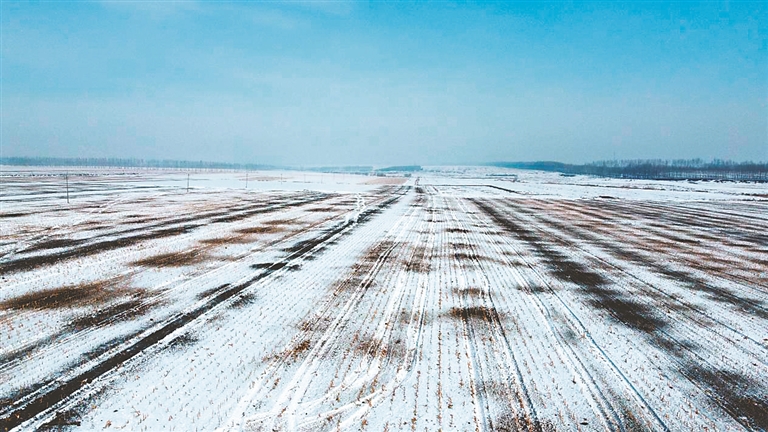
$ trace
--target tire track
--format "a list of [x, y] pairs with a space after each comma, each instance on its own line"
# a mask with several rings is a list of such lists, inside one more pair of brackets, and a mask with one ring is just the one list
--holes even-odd
[[[169, 299], [176, 292], [212, 274], [222, 272], [245, 259], [250, 257], [252, 252], [248, 251], [241, 254], [225, 266], [219, 267], [190, 279], [171, 289], [160, 291], [163, 286], [176, 281], [176, 278], [153, 288], [157, 293], [135, 300], [130, 298], [125, 302], [110, 305], [103, 309], [94, 311], [83, 318], [79, 318], [65, 327], [62, 331], [47, 337], [42, 341], [37, 341], [26, 347], [22, 347], [11, 352], [4, 353], [0, 358], [0, 374], [5, 373], [21, 362], [35, 362], [42, 353], [32, 353], [46, 346], [65, 343], [75, 340], [87, 339], [90, 334], [103, 328], [130, 318], [135, 315], [137, 310], [142, 311], [147, 311]], [[262, 249], [267, 249], [320, 226], [339, 216], [334, 214], [272, 241], [263, 245]], [[122, 338], [104, 343], [103, 348], [85, 353], [85, 357], [97, 357], [110, 348], [119, 344]], [[142, 271], [140, 268], [131, 271], [122, 273], [121, 277], [128, 278]], [[85, 330], [81, 330], [79, 321], [89, 321]]]
[[[233, 286], [225, 285], [220, 290], [189, 310], [173, 317], [145, 332], [124, 345], [118, 350], [95, 362], [84, 370], [75, 373], [70, 377], [51, 380], [35, 392], [21, 397], [3, 410], [0, 419], [0, 430], [9, 430], [22, 425], [50, 411], [51, 408], [72, 397], [89, 383], [94, 381], [145, 351], [158, 344], [173, 333], [190, 324], [204, 314], [240, 294], [255, 283], [287, 267], [290, 263], [303, 257], [344, 232], [351, 229], [358, 223], [364, 223], [377, 213], [399, 200], [402, 195], [398, 194], [375, 207], [361, 212], [357, 220], [341, 223], [329, 229], [317, 237], [303, 242], [282, 261], [274, 263], [257, 274]], [[396, 193], [403, 193], [401, 188]]]
[[[358, 283], [354, 277], [341, 282], [341, 290], [346, 291], [351, 287], [346, 285], [346, 281], [356, 281], [352, 285], [353, 291], [342, 298], [336, 297], [326, 305], [318, 320], [330, 322], [318, 340], [314, 342], [283, 391], [277, 396], [272, 409], [242, 420], [246, 424], [254, 424], [268, 422], [276, 422], [275, 427], [285, 421], [285, 428], [296, 429], [298, 420], [295, 415], [299, 408], [308, 409], [338, 395], [343, 390], [353, 390], [361, 386], [359, 382], [342, 384], [330, 390], [318, 399], [306, 402], [301, 401], [316, 371], [328, 353], [336, 347], [349, 343], [341, 342], [342, 332], [357, 307], [382, 270], [387, 268], [391, 260], [399, 255], [394, 251], [404, 248], [405, 243], [399, 239], [382, 241], [370, 249], [376, 259], [360, 269], [365, 275]], [[270, 391], [265, 384], [271, 381], [288, 359], [284, 355], [273, 360], [264, 373], [260, 384], [248, 395], [242, 399], [235, 411], [235, 415], [245, 411], [245, 407], [253, 400], [264, 398], [263, 391]], [[403, 225], [411, 217], [407, 212], [389, 232], [399, 229], [398, 237], [408, 232], [407, 225]], [[356, 403], [331, 410], [320, 415], [323, 419], [331, 415], [337, 415], [360, 404]], [[225, 427], [232, 428], [241, 422], [235, 418], [231, 418]], [[361, 377], [357, 381], [364, 380], [368, 374], [360, 372]], [[308, 335], [293, 340], [309, 340]], [[286, 353], [293, 351], [287, 348]], [[384, 317], [381, 322], [387, 322]]]
[[[515, 395], [523, 414], [513, 413], [517, 428], [522, 431], [533, 431], [540, 432], [542, 428], [525, 382], [517, 357], [512, 349], [495, 305], [489, 292], [490, 284], [485, 275], [481, 276], [484, 280], [480, 298], [482, 306], [470, 306], [469, 289], [465, 276], [460, 272], [458, 287], [460, 291], [459, 296], [462, 322], [470, 338], [473, 357], [480, 370], [479, 374], [484, 378], [480, 381], [481, 409], [486, 409], [488, 397], [485, 386], [496, 375], [492, 373], [483, 373], [482, 369], [488, 367], [477, 360], [478, 345], [483, 344], [475, 332], [474, 326], [482, 327], [484, 324], [488, 329], [480, 332], [483, 336], [482, 341], [489, 335], [492, 347], [498, 344], [502, 345], [505, 355], [495, 363], [506, 364], [509, 369], [514, 371], [515, 381], [505, 379], [510, 394]], [[468, 261], [480, 267], [476, 247], [472, 245], [467, 234], [471, 229], [458, 219], [454, 210], [450, 210], [450, 215], [454, 225], [459, 227], [456, 233], [465, 243], [470, 245], [469, 255], [460, 259], [453, 253], [454, 266], [459, 269]], [[485, 429], [496, 430], [493, 418], [485, 411], [483, 423]], [[492, 349], [489, 351], [496, 355], [496, 351]]]
[[308, 204], [327, 199], [326, 195], [307, 198], [302, 200], [269, 206], [265, 208], [258, 205], [253, 206], [259, 208], [234, 215], [227, 215], [227, 211], [214, 213], [220, 215], [214, 218], [212, 214], [177, 218], [157, 224], [153, 228], [171, 225], [186, 224], [176, 227], [156, 229], [146, 232], [147, 227], [134, 228], [116, 233], [121, 234], [142, 231], [138, 234], [125, 236], [107, 240], [102, 240], [56, 253], [30, 256], [7, 261], [0, 263], [0, 275], [21, 271], [26, 271], [60, 262], [68, 259], [93, 255], [107, 251], [127, 247], [148, 240], [154, 240], [188, 233], [206, 224], [204, 223], [189, 223], [211, 218], [210, 222], [214, 223], [221, 222], [229, 222], [259, 214], [273, 212], [292, 207]]
[[[575, 323], [580, 327], [581, 332], [596, 350], [600, 356], [622, 382], [636, 400], [652, 417], [659, 428], [663, 430], [670, 430], [665, 423], [634, 385], [599, 344], [593, 338], [586, 327], [571, 308], [567, 304], [547, 282], [545, 278], [536, 271], [534, 266], [522, 255], [518, 253], [518, 258], [525, 262], [528, 267], [538, 274], [541, 281]], [[498, 226], [531, 246], [536, 250], [541, 250], [542, 246], [538, 244], [538, 236], [524, 228], [510, 222], [497, 209], [493, 208], [487, 200], [469, 199], [474, 205], [491, 219]], [[578, 270], [574, 269], [577, 277], [588, 277], [588, 274], [580, 275]]]
[[[472, 238], [466, 233], [467, 244], [472, 245], [472, 258], [477, 266], [484, 269], [481, 273], [485, 281], [486, 289], [482, 290], [482, 295], [488, 306], [494, 313], [496, 323], [503, 336], [509, 356], [514, 356], [514, 350], [506, 337], [498, 311], [499, 306], [494, 299], [490, 287], [494, 285], [490, 279], [493, 274], [483, 263], [477, 245], [485, 244], [490, 246], [494, 256], [499, 258], [505, 267], [510, 269], [518, 286], [531, 295], [535, 304], [527, 309], [538, 312], [538, 320], [534, 318], [534, 322], [538, 321], [546, 323], [546, 327], [552, 339], [557, 356], [570, 370], [574, 375], [579, 376], [583, 391], [589, 398], [589, 403], [592, 407], [594, 412], [598, 414], [604, 426], [611, 430], [625, 430], [624, 426], [613, 408], [599, 388], [592, 375], [588, 372], [579, 358], [570, 346], [564, 343], [565, 337], [553, 327], [551, 314], [516, 269], [506, 256], [488, 236], [469, 229], [467, 224], [463, 224], [467, 233], [473, 234]], [[475, 226], [489, 227], [487, 223], [476, 216], [457, 199], [458, 208], [473, 221]], [[528, 422], [521, 430], [541, 430], [549, 425], [535, 415]], [[523, 304], [518, 300], [508, 300], [508, 295], [503, 291], [496, 291], [502, 298], [502, 304], [508, 305], [515, 304]], [[530, 406], [534, 406], [527, 391], [525, 391]], [[522, 373], [519, 379], [523, 382]], [[574, 419], [574, 423], [581, 421]], [[535, 340], [531, 334], [530, 339]], [[507, 279], [499, 276], [502, 280]]]
[[[672, 335], [670, 331], [688, 326], [687, 322], [677, 321], [678, 328], [671, 328], [669, 321], [656, 314], [645, 299], [640, 303], [608, 287], [608, 280], [597, 274], [593, 274], [578, 264], [550, 251], [537, 243], [532, 232], [513, 222], [507, 222], [517, 226], [512, 231], [528, 239], [531, 245], [539, 249], [541, 254], [551, 255], [546, 262], [552, 268], [556, 276], [570, 278], [591, 297], [596, 296], [594, 300], [588, 302], [593, 306], [607, 311], [615, 319], [628, 327], [645, 333], [648, 341], [667, 355], [668, 359], [674, 363], [678, 372], [696, 386], [735, 420], [748, 428], [763, 425], [767, 422], [768, 405], [760, 402], [761, 388], [751, 381], [720, 362], [718, 357], [697, 352], [696, 347]], [[543, 229], [536, 227], [547, 238], [556, 243], [561, 240], [552, 237]], [[700, 340], [693, 329], [688, 331], [693, 331], [691, 340]], [[750, 383], [754, 386], [748, 390], [744, 388]]]
[[[696, 249], [677, 248], [681, 251], [690, 252], [683, 254], [664, 254], [668, 261], [672, 261], [682, 266], [681, 270], [657, 263], [653, 256], [660, 252], [642, 243], [647, 237], [631, 231], [625, 235], [616, 234], [627, 231], [622, 227], [601, 228], [593, 224], [588, 231], [564, 224], [563, 222], [542, 216], [541, 212], [534, 212], [512, 203], [508, 204], [519, 212], [542, 221], [568, 234], [590, 242], [616, 256], [619, 260], [632, 262], [675, 281], [682, 281], [694, 290], [706, 295], [708, 299], [732, 306], [736, 309], [745, 311], [757, 317], [768, 318], [768, 308], [764, 307], [765, 300], [761, 298], [752, 298], [736, 294], [730, 289], [708, 281], [694, 273], [717, 277], [725, 281], [735, 284], [737, 291], [749, 291], [752, 296], [765, 297], [766, 291], [753, 281], [745, 281], [742, 277], [709, 267], [705, 270], [700, 268], [706, 261]], [[636, 249], [647, 252], [651, 256], [647, 257], [626, 248], [624, 244], [634, 245]], [[590, 217], [599, 220], [598, 225], [605, 224], [603, 218], [590, 211], [585, 211]], [[612, 238], [622, 245], [617, 245], [608, 243], [605, 238]], [[698, 255], [698, 262], [688, 256], [690, 254]], [[562, 204], [562, 205], [577, 211], [574, 205]], [[601, 233], [603, 237], [594, 236], [593, 231]], [[658, 231], [651, 228], [643, 229], [649, 232]], [[548, 207], [537, 206], [544, 212]]]

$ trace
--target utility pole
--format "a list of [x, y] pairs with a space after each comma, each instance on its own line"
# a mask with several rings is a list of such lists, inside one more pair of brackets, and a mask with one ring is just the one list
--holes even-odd
[[187, 194], [189, 191], [189, 183], [190, 175], [188, 172], [187, 181]]
[[245, 189], [247, 189], [248, 185], [248, 172], [246, 169], [246, 176]]

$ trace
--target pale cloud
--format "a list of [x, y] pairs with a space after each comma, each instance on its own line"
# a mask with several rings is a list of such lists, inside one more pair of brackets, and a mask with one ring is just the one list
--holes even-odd
[[356, 2], [352, 1], [322, 0], [298, 0], [294, 1], [290, 0], [285, 0], [281, 3], [285, 4], [297, 6], [304, 9], [315, 11], [330, 15], [341, 16], [347, 16], [353, 13], [356, 7]]
[[309, 21], [298, 17], [294, 14], [290, 14], [283, 11], [272, 9], [259, 9], [254, 11], [250, 14], [252, 22], [259, 26], [271, 27], [284, 30], [293, 30], [305, 28], [309, 26]]
[[164, 20], [175, 16], [181, 13], [194, 12], [202, 12], [202, 3], [198, 0], [100, 0], [99, 3], [107, 7], [116, 9], [131, 13], [140, 13], [151, 19], [158, 20]]

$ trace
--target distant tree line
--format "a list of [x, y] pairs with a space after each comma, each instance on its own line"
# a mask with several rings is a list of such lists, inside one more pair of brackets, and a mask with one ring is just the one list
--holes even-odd
[[768, 182], [768, 163], [756, 162], [736, 162], [717, 159], [707, 162], [700, 159], [690, 159], [666, 160], [656, 159], [654, 160], [635, 160], [601, 161], [580, 165], [576, 165], [550, 161], [524, 162], [493, 162], [490, 166], [531, 170], [537, 170], [570, 174], [577, 174], [616, 178], [666, 180], [719, 180]]
[[322, 166], [320, 167], [304, 167], [300, 169], [303, 170], [315, 172], [330, 173], [360, 174], [370, 174], [373, 170], [373, 166]]
[[44, 157], [5, 157], [0, 159], [0, 164], [18, 166], [59, 166], [82, 167], [140, 168], [187, 169], [206, 169], [217, 170], [224, 169], [241, 170], [274, 169], [275, 167], [269, 165], [195, 161], [143, 159], [139, 158], [66, 158]]
[[408, 165], [406, 166], [393, 166], [382, 168], [375, 170], [378, 172], [414, 172], [421, 171], [422, 167], [418, 165]]

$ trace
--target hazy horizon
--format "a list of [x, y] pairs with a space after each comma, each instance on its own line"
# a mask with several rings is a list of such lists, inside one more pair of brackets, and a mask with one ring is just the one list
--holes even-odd
[[548, 2], [503, 3], [277, 2], [178, 2], [106, 1], [98, 2], [2, 2], [2, 37], [2, 156], [95, 157], [194, 160], [275, 165], [444, 165], [543, 160], [577, 163], [614, 159], [688, 159], [690, 158], [768, 161], [768, 9], [765, 2], [620, 2], [570, 3]]

